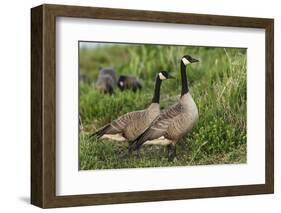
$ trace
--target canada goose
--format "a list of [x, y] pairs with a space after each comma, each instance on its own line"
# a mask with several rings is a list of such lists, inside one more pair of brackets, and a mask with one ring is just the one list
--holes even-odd
[[176, 154], [176, 144], [186, 133], [190, 132], [196, 123], [198, 119], [198, 110], [196, 105], [189, 91], [187, 78], [186, 73], [186, 69], [187, 65], [191, 63], [198, 62], [198, 60], [193, 58], [188, 55], [184, 55], [181, 60], [181, 72], [182, 88], [180, 100], [174, 105], [159, 115], [152, 123], [149, 128], [145, 130], [145, 132], [137, 137], [134, 141], [130, 142], [129, 151], [137, 150], [144, 144], [157, 144], [168, 145], [168, 160], [171, 161], [175, 158]]
[[96, 88], [102, 92], [106, 93], [107, 94], [113, 94], [114, 89], [117, 83], [117, 76], [115, 72], [112, 68], [104, 68], [106, 69], [101, 69], [98, 76], [96, 83]]
[[93, 134], [92, 136], [107, 138], [119, 141], [129, 141], [133, 140], [145, 130], [151, 123], [160, 113], [160, 103], [159, 105], [160, 97], [160, 89], [162, 81], [168, 79], [173, 78], [169, 73], [165, 71], [158, 72], [155, 82], [154, 95], [152, 101], [150, 105], [147, 109], [138, 111], [130, 112], [125, 114], [108, 124], [103, 127]]
[[117, 84], [121, 91], [123, 91], [127, 89], [132, 89], [135, 93], [139, 88], [139, 90], [142, 89], [142, 85], [139, 79], [138, 80], [135, 76], [131, 76], [121, 75], [119, 78], [119, 79]]

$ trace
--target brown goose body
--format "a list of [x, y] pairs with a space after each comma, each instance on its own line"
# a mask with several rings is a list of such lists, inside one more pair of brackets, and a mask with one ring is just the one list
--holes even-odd
[[146, 130], [155, 119], [159, 116], [160, 112], [160, 89], [162, 80], [168, 79], [172, 77], [165, 71], [163, 71], [158, 74], [156, 78], [155, 83], [154, 95], [152, 99], [152, 102], [148, 108], [144, 110], [136, 111], [127, 113], [114, 120], [100, 129], [96, 133], [92, 134], [95, 135], [99, 138], [104, 137], [102, 138], [107, 138], [119, 141], [131, 141], [135, 139]]
[[[180, 138], [187, 133], [194, 127], [198, 120], [198, 110], [196, 105], [190, 93], [186, 93], [188, 94], [183, 95], [180, 100], [178, 104], [177, 104], [168, 111], [166, 115], [171, 121], [168, 126], [166, 133], [164, 136], [165, 137], [175, 142], [177, 142], [179, 138]], [[173, 114], [177, 114], [174, 117]]]
[[155, 125], [159, 126], [159, 125], [164, 129], [166, 128], [164, 135], [164, 139], [165, 138], [172, 141], [170, 142], [176, 143], [180, 138], [191, 130], [197, 122], [198, 120], [198, 110], [196, 105], [190, 93], [185, 94], [187, 95], [182, 96], [178, 104], [175, 105], [168, 110], [160, 116], [160, 121], [155, 124]]
[[152, 122], [160, 113], [160, 105], [156, 103], [152, 103], [147, 109], [143, 110], [126, 113], [126, 114], [121, 116], [109, 124], [105, 126], [106, 130], [105, 134], [101, 137], [120, 141], [128, 141], [133, 140], [147, 129]]

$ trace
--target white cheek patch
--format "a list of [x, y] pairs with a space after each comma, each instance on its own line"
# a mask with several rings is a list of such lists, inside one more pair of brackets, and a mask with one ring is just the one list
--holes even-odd
[[186, 65], [190, 64], [190, 63], [186, 58], [182, 58], [182, 62]]
[[124, 86], [124, 82], [122, 81], [119, 82], [120, 86], [124, 87], [122, 86]]
[[159, 73], [159, 78], [162, 80], [168, 79], [161, 73]]

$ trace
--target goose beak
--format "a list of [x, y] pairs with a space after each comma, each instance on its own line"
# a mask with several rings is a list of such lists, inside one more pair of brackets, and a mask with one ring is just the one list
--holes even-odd
[[190, 63], [194, 63], [199, 62], [199, 60], [194, 58], [191, 58], [190, 61]]
[[175, 77], [169, 74], [168, 79], [175, 79]]

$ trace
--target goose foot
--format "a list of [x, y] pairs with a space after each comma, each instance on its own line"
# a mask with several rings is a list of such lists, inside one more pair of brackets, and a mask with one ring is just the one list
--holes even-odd
[[167, 146], [168, 150], [168, 161], [170, 162], [174, 162], [172, 161], [176, 160], [176, 145], [174, 144], [170, 144]]

